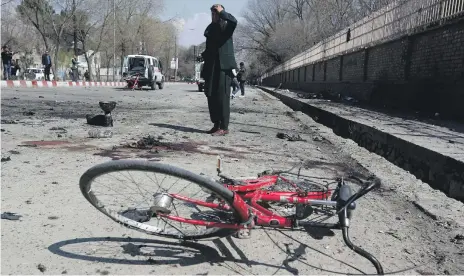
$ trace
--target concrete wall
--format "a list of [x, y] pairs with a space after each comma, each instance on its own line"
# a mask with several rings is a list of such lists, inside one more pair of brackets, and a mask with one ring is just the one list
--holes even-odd
[[[464, 21], [462, 16], [454, 21], [431, 29], [372, 47], [345, 54], [300, 67], [300, 73], [306, 69], [306, 78], [300, 78], [299, 82], [287, 78], [281, 79], [279, 74], [265, 78], [263, 84], [269, 86], [276, 86], [282, 82], [282, 88], [297, 89], [308, 92], [328, 92], [335, 95], [339, 94], [353, 97], [369, 105], [421, 111], [434, 114], [438, 112], [442, 118], [448, 118], [464, 121]], [[298, 69], [290, 70], [292, 76], [294, 71]]]

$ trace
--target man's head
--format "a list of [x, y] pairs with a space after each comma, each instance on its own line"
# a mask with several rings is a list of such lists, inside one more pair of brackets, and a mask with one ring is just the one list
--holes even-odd
[[219, 17], [219, 12], [225, 9], [224, 8], [221, 4], [215, 4], [210, 8], [211, 12], [212, 20], [213, 23], [218, 23], [220, 18]]
[[240, 67], [244, 67], [244, 62], [240, 62]]
[[8, 48], [5, 44], [2, 48], [3, 51], [7, 51], [8, 49]]
[[45, 50], [45, 54], [48, 54], [50, 52], [47, 50]]

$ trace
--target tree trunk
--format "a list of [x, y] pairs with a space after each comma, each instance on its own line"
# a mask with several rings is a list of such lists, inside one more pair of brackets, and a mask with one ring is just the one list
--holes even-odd
[[109, 77], [109, 68], [112, 60], [112, 56], [109, 56], [107, 51], [105, 52], [106, 54], [106, 69], [107, 67], [106, 80], [104, 81], [108, 81]]
[[90, 63], [91, 57], [95, 54], [93, 54], [89, 57], [86, 51], [85, 50], [86, 49], [83, 49], [84, 51], [84, 55], [87, 63], [89, 76], [89, 81], [92, 81], [92, 66], [91, 61]]
[[56, 46], [54, 55], [53, 59], [53, 63], [51, 72], [52, 71], [54, 76], [54, 80], [57, 80], [57, 72], [58, 60], [58, 56], [60, 48], [60, 42], [59, 40]]
[[124, 63], [125, 49], [125, 44], [126, 43], [122, 42], [121, 49], [121, 71], [120, 71], [122, 75], [122, 73], [124, 68], [122, 67], [124, 67]]

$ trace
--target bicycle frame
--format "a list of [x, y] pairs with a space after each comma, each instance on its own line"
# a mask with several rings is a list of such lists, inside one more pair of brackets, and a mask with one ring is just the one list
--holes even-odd
[[[175, 216], [168, 214], [156, 214], [168, 219], [184, 223], [204, 226], [209, 227], [237, 229], [249, 228], [251, 226], [264, 226], [288, 228], [292, 228], [296, 226], [296, 219], [294, 218], [280, 216], [258, 204], [258, 201], [267, 202], [274, 202], [313, 205], [326, 205], [335, 206], [336, 202], [327, 200], [332, 191], [314, 192], [306, 192], [302, 191], [292, 192], [279, 192], [260, 190], [262, 188], [276, 184], [279, 179], [291, 184], [298, 189], [298, 187], [283, 177], [278, 175], [270, 175], [251, 180], [244, 180], [242, 185], [233, 185], [223, 184], [225, 187], [234, 192], [233, 206], [241, 220], [248, 223], [235, 224], [217, 223], [191, 219]], [[191, 203], [208, 208], [228, 211], [232, 208], [223, 202], [219, 203], [214, 203], [198, 200], [175, 194], [168, 194], [173, 198]], [[256, 221], [252, 221], [252, 214], [256, 217]], [[249, 204], [244, 201], [249, 200]]]
[[128, 84], [128, 88], [132, 89], [133, 91], [136, 87], [139, 88], [141, 87], [138, 84], [138, 82], [140, 75], [141, 74], [137, 73], [135, 79], [133, 80], [127, 80]]

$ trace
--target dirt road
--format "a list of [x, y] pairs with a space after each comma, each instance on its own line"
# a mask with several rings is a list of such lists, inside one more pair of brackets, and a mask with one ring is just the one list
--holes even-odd
[[[169, 85], [163, 90], [130, 91], [108, 88], [2, 89], [2, 157], [11, 159], [2, 163], [1, 212], [14, 212], [23, 216], [18, 220], [2, 220], [2, 274], [272, 274], [340, 274], [375, 273], [374, 268], [364, 259], [355, 254], [343, 244], [341, 233], [328, 231], [302, 231], [254, 230], [250, 240], [226, 238], [196, 243], [184, 243], [145, 235], [118, 225], [92, 207], [81, 194], [78, 184], [80, 176], [91, 166], [111, 159], [140, 158], [175, 165], [196, 173], [215, 175], [216, 154], [223, 155], [225, 173], [237, 177], [253, 176], [268, 168], [289, 168], [297, 162], [305, 161], [312, 166], [310, 173], [315, 176], [332, 178], [354, 172], [366, 175], [372, 173], [383, 179], [383, 187], [359, 201], [351, 229], [353, 241], [375, 255], [382, 263], [386, 272], [401, 274], [457, 274], [464, 271], [464, 232], [459, 226], [460, 218], [445, 220], [432, 218], [414, 205], [414, 193], [419, 191], [441, 200], [440, 208], [463, 208], [461, 204], [446, 197], [385, 160], [358, 147], [351, 141], [342, 139], [304, 115], [294, 112], [277, 100], [258, 90], [249, 88], [246, 97], [232, 100], [230, 135], [225, 137], [213, 137], [203, 132], [211, 127], [204, 94], [197, 92], [195, 85]], [[115, 122], [112, 138], [88, 139], [88, 131], [94, 127], [85, 124], [85, 115], [102, 113], [97, 103], [102, 100], [118, 102], [113, 114]], [[135, 141], [147, 135], [160, 136], [171, 147], [154, 152], [121, 148], [119, 144]], [[278, 132], [297, 133], [306, 141], [289, 141], [275, 137]]]

